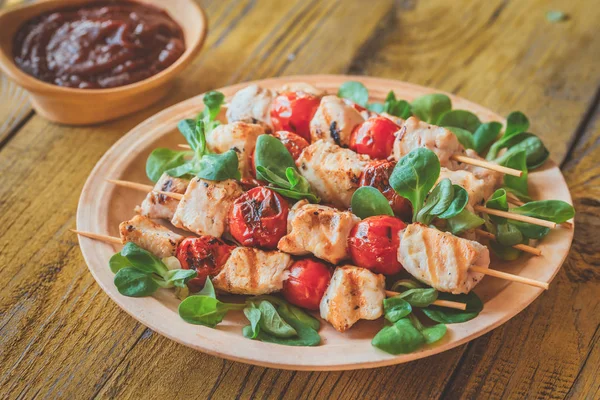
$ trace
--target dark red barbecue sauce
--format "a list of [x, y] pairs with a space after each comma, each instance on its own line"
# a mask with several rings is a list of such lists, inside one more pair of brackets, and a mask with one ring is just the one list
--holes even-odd
[[25, 72], [41, 80], [60, 86], [87, 89], [96, 89], [117, 87], [140, 81], [158, 73], [174, 63], [185, 51], [183, 32], [178, 24], [166, 13], [158, 8], [146, 4], [124, 1], [93, 3], [76, 8], [66, 8], [43, 14], [28, 21], [18, 30], [14, 40], [14, 61]]

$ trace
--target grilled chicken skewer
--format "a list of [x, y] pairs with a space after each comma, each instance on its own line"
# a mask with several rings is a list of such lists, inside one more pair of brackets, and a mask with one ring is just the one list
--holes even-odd
[[[287, 270], [293, 261], [290, 255], [277, 251], [267, 251], [255, 248], [230, 246], [216, 237], [206, 236], [186, 238], [171, 231], [167, 228], [143, 216], [137, 215], [130, 220], [122, 222], [120, 226], [120, 238], [111, 237], [87, 232], [73, 231], [79, 235], [116, 244], [122, 244], [132, 242], [160, 258], [176, 256], [185, 269], [194, 268], [201, 277], [197, 282], [189, 281], [198, 290], [203, 286], [205, 277], [210, 275], [215, 288], [228, 293], [248, 295], [259, 295], [280, 291], [287, 276]], [[196, 248], [199, 243], [201, 248]]]
[[[427, 147], [436, 152], [448, 154], [448, 148], [454, 148], [447, 158], [439, 157], [445, 161], [443, 165], [463, 163], [472, 166], [474, 171], [482, 168], [519, 177], [522, 176], [522, 171], [502, 166], [482, 159], [473, 151], [469, 150], [465, 151], [454, 134], [444, 128], [435, 127], [420, 121], [414, 117], [404, 121], [388, 116], [384, 116], [398, 123], [405, 122], [398, 135], [398, 139], [394, 149], [394, 154], [397, 160], [415, 147]], [[300, 91], [316, 97], [321, 97], [319, 105], [310, 121], [309, 135], [311, 143], [321, 140], [341, 146], [348, 147], [352, 130], [370, 117], [372, 113], [335, 95], [327, 95], [322, 91], [308, 84], [298, 83], [282, 89], [280, 93], [291, 91]], [[227, 113], [227, 118], [229, 123], [240, 121], [263, 124], [272, 128], [273, 123], [271, 115], [277, 95], [277, 91], [261, 88], [256, 85], [251, 85], [237, 92], [231, 100]], [[432, 136], [426, 132], [435, 128], [443, 134]], [[439, 146], [439, 139], [454, 146]], [[404, 154], [406, 144], [412, 148]], [[412, 137], [407, 140], [406, 136]]]
[[[296, 255], [312, 254], [335, 264], [340, 262], [348, 257], [348, 240], [350, 232], [359, 219], [349, 212], [321, 205], [308, 204], [307, 202], [298, 202], [290, 211], [288, 222], [288, 234], [281, 239], [278, 246], [279, 250]], [[452, 291], [458, 287], [458, 283], [454, 282], [454, 287], [447, 285], [437, 285], [436, 279], [429, 279], [418, 272], [418, 268], [409, 269], [404, 262], [421, 265], [417, 253], [421, 248], [424, 252], [431, 251], [432, 246], [441, 251], [435, 253], [439, 256], [433, 263], [427, 263], [427, 270], [439, 269], [446, 270], [451, 274], [456, 271], [455, 277], [467, 273], [467, 269], [471, 264], [471, 271], [479, 274], [490, 275], [547, 289], [548, 283], [528, 279], [487, 269], [489, 265], [489, 252], [487, 248], [479, 243], [465, 239], [427, 227], [423, 230], [423, 224], [412, 223], [404, 231], [400, 239], [401, 247], [406, 244], [407, 232], [415, 232], [422, 230], [423, 234], [416, 233], [414, 237], [418, 238], [419, 246], [411, 246], [412, 250], [406, 253], [402, 257], [398, 256], [398, 260], [410, 274], [442, 291]], [[463, 262], [457, 265], [456, 261], [462, 256], [467, 253], [471, 255], [482, 254], [484, 263], [469, 263]], [[460, 289], [459, 293], [467, 293], [475, 284], [465, 289]], [[431, 276], [435, 277], [438, 273], [430, 272]], [[426, 241], [425, 235], [433, 238]], [[412, 241], [417, 244], [417, 239]], [[434, 242], [439, 246], [433, 246]]]
[[[158, 187], [165, 188], [162, 176], [160, 181], [153, 187], [150, 185], [127, 181], [107, 179], [108, 182], [124, 187], [147, 192], [149, 193], [143, 203], [137, 209], [141, 214], [150, 218], [162, 218], [170, 220], [175, 212], [178, 202], [185, 196], [177, 192], [170, 192], [162, 190], [157, 190]], [[534, 247], [522, 244], [518, 244], [513, 246], [515, 248], [537, 256], [541, 255], [541, 251]], [[475, 232], [488, 239], [495, 240], [495, 235], [479, 229]], [[334, 253], [325, 257], [325, 260], [336, 263], [339, 256]], [[297, 203], [294, 208], [298, 208], [301, 204]], [[159, 208], [158, 211], [154, 210], [157, 204]], [[174, 201], [170, 203], [167, 199], [173, 199]], [[171, 207], [166, 212], [165, 207]], [[166, 177], [174, 180], [181, 179]], [[345, 258], [346, 251], [341, 259]], [[290, 253], [295, 254], [292, 249]], [[308, 204], [305, 201], [302, 205]], [[208, 233], [198, 233], [202, 235]], [[168, 185], [174, 187], [177, 185]], [[223, 218], [227, 217], [223, 214]]]
[[[212, 281], [216, 288], [225, 292], [237, 294], [263, 294], [281, 290], [278, 283], [281, 278], [285, 279], [285, 274], [281, 274], [279, 270], [275, 271], [275, 278], [277, 290], [272, 290], [268, 292], [262, 292], [258, 293], [256, 289], [243, 289], [240, 284], [235, 284], [227, 283], [225, 278], [219, 279], [219, 275], [228, 275], [235, 273], [234, 268], [229, 268], [228, 265], [234, 266], [239, 269], [240, 263], [246, 264], [248, 257], [248, 250], [261, 252], [261, 250], [238, 247], [236, 249], [240, 249], [239, 254], [235, 253], [235, 249], [231, 253], [230, 257], [236, 258], [230, 262], [229, 258], [221, 270], [215, 277], [211, 277]], [[119, 238], [111, 236], [94, 233], [75, 230], [71, 230], [72, 232], [82, 236], [112, 244], [121, 245], [127, 242], [132, 236]], [[466, 310], [466, 304], [457, 302], [442, 300], [437, 300], [433, 304], [437, 306], [452, 308], [462, 310]], [[157, 256], [162, 255], [175, 255], [175, 253], [161, 252], [155, 253], [148, 248], [142, 246], [148, 242], [140, 242], [138, 237], [134, 242]], [[280, 256], [283, 265], [285, 265], [284, 272], [289, 266], [287, 259], [290, 255], [284, 255], [288, 257]], [[400, 294], [392, 291], [386, 291], [386, 295], [390, 297]], [[157, 224], [159, 228], [155, 226], [153, 228], [158, 230], [167, 229]], [[261, 260], [259, 256], [259, 260], [253, 260], [260, 265]], [[277, 252], [262, 252], [265, 253], [283, 253]], [[132, 221], [125, 221], [125, 225]], [[140, 226], [138, 221], [136, 226]], [[251, 279], [245, 283], [251, 282]]]

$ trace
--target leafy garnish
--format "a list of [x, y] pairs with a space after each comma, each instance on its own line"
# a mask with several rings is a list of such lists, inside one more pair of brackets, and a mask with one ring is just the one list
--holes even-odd
[[458, 302], [462, 303], [466, 303], [466, 311], [432, 305], [422, 309], [423, 313], [432, 320], [441, 323], [448, 324], [465, 322], [474, 318], [483, 310], [483, 303], [475, 293], [472, 291], [467, 294], [452, 294], [442, 292], [438, 293], [438, 299]]
[[317, 203], [321, 200], [311, 191], [310, 184], [298, 171], [294, 162], [293, 158], [285, 146], [277, 139], [270, 135], [260, 135], [257, 139], [254, 158], [256, 167], [256, 175], [258, 179], [266, 181], [271, 184], [271, 189], [286, 197], [294, 199], [306, 199], [313, 203]]
[[368, 186], [363, 186], [356, 190], [353, 195], [351, 201], [351, 206], [352, 212], [360, 218], [364, 219], [372, 216], [383, 215], [395, 216], [387, 198], [376, 188]]
[[362, 106], [366, 106], [368, 101], [369, 95], [368, 90], [362, 83], [354, 81], [347, 81], [341, 85], [338, 91], [338, 96], [349, 100], [357, 104]]
[[155, 183], [164, 172], [173, 177], [189, 177], [195, 175], [200, 178], [219, 181], [230, 179], [240, 179], [237, 156], [233, 150], [220, 154], [211, 154], [206, 145], [206, 135], [221, 123], [216, 119], [224, 101], [223, 93], [213, 91], [206, 94], [203, 99], [205, 107], [196, 119], [185, 119], [179, 122], [177, 126], [179, 131], [185, 138], [192, 151], [176, 151], [164, 148], [155, 149], [150, 155], [146, 163], [146, 171], [149, 178]]
[[452, 104], [450, 98], [443, 94], [427, 94], [414, 100], [411, 105], [412, 113], [421, 120], [433, 124], [437, 124], [441, 116], [452, 109]]
[[159, 288], [184, 287], [187, 282], [197, 276], [197, 272], [193, 270], [175, 269], [171, 270], [158, 258], [144, 249], [129, 241], [119, 253], [114, 254], [109, 261], [109, 267], [114, 274], [115, 272], [114, 283], [120, 293], [129, 297], [143, 297], [151, 295]]
[[398, 194], [411, 202], [413, 209], [413, 221], [429, 225], [434, 218], [449, 219], [459, 216], [468, 202], [468, 193], [458, 185], [453, 185], [449, 179], [444, 179], [433, 187], [438, 179], [441, 170], [439, 160], [434, 152], [425, 148], [417, 148], [399, 160], [389, 179], [390, 185]]
[[438, 157], [431, 150], [424, 148], [418, 148], [413, 150], [398, 161], [389, 179], [390, 186], [401, 196], [409, 200], [413, 207], [413, 220], [416, 220], [417, 216], [423, 205], [426, 197], [435, 184], [439, 176], [440, 170], [440, 163]]
[[471, 133], [473, 133], [478, 129], [481, 124], [481, 122], [478, 117], [474, 114], [468, 111], [464, 110], [452, 110], [445, 113], [441, 116], [437, 122], [437, 125], [445, 127], [455, 127], [463, 129]]

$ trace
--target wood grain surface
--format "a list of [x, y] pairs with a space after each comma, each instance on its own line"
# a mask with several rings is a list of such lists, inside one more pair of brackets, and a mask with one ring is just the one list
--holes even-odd
[[[598, 108], [600, 81], [600, 37], [596, 34], [600, 9], [582, 0], [457, 2], [405, 0], [337, 1], [215, 0], [202, 2], [210, 19], [207, 47], [178, 80], [176, 89], [162, 102], [130, 117], [95, 127], [72, 128], [51, 124], [28, 111], [21, 115], [17, 103], [1, 95], [0, 143], [0, 390], [1, 398], [183, 398], [479, 398], [600, 398], [600, 242], [597, 238], [600, 225], [600, 129]], [[123, 134], [145, 118], [168, 106], [206, 90], [245, 80], [302, 73], [355, 73], [399, 79], [453, 92], [503, 114], [519, 108], [533, 120], [532, 129], [545, 140], [555, 160], [562, 163], [577, 208], [575, 241], [570, 256], [549, 290], [521, 314], [498, 329], [466, 345], [434, 357], [395, 367], [339, 373], [315, 373], [272, 370], [226, 361], [189, 350], [147, 330], [113, 304], [89, 275], [75, 239], [67, 230], [73, 228], [77, 199], [86, 177], [102, 154]], [[544, 15], [551, 9], [568, 13], [568, 21], [550, 24]], [[5, 128], [6, 116], [17, 115]]]

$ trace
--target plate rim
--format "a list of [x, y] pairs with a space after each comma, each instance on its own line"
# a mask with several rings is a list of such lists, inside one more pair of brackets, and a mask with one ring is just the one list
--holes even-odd
[[[98, 260], [91, 257], [102, 248], [105, 252], [109, 246], [114, 253], [114, 246], [79, 236], [79, 246], [87, 266], [96, 281], [107, 295], [122, 309], [139, 322], [156, 332], [186, 346], [217, 357], [259, 366], [291, 370], [322, 371], [337, 371], [388, 366], [424, 358], [450, 350], [481, 336], [503, 324], [521, 312], [543, 293], [542, 289], [530, 287], [526, 296], [519, 301], [516, 307], [491, 323], [457, 340], [450, 340], [435, 346], [429, 346], [419, 351], [397, 356], [391, 356], [375, 349], [373, 360], [342, 362], [325, 365], [321, 363], [307, 363], [305, 359], [302, 364], [279, 360], [256, 359], [245, 355], [234, 354], [228, 348], [218, 349], [201, 345], [202, 334], [198, 334], [197, 343], [191, 343], [172, 332], [169, 328], [151, 320], [153, 311], [141, 310], [135, 305], [138, 301], [152, 299], [155, 303], [162, 304], [155, 297], [138, 299], [127, 298], [119, 294], [111, 281], [106, 283], [96, 269], [92, 267]], [[150, 126], [161, 118], [185, 109], [197, 102], [201, 103], [202, 93], [175, 104], [155, 114], [138, 124], [111, 146], [96, 164], [90, 173], [82, 190], [78, 204], [77, 215], [77, 229], [88, 230], [86, 220], [86, 203], [94, 191], [112, 192], [115, 188], [109, 187], [105, 181], [98, 186], [98, 172], [103, 169], [108, 169], [111, 173], [118, 169], [118, 164], [108, 167], [110, 159], [118, 154], [118, 150], [127, 142], [140, 142], [143, 136], [136, 139], [135, 134], [140, 130]], [[355, 80], [364, 83], [367, 88], [371, 85], [380, 84], [391, 88], [402, 86], [421, 93], [445, 93], [452, 99], [486, 114], [497, 120], [504, 121], [502, 117], [487, 108], [455, 95], [439, 90], [397, 80], [353, 75], [292, 75], [239, 83], [214, 90], [233, 92], [250, 84], [268, 85], [280, 85], [291, 82], [304, 81], [316, 83], [320, 81], [332, 82], [337, 86], [344, 81]], [[572, 204], [572, 199], [564, 178], [557, 164], [550, 160], [543, 171], [558, 172], [567, 195], [564, 200]], [[574, 231], [574, 227], [568, 236], [568, 247], [560, 257], [560, 261], [548, 279], [550, 283], [559, 271], [570, 251]], [[280, 345], [251, 341], [238, 334], [247, 347], [258, 349], [257, 353], [265, 349]], [[94, 231], [101, 233], [109, 231], [107, 226], [96, 226]], [[517, 285], [513, 283], [503, 288], [495, 297]], [[212, 329], [188, 324], [191, 331], [199, 328]], [[463, 326], [469, 322], [462, 324], [453, 324], [452, 327]], [[312, 348], [319, 349], [328, 344]], [[280, 349], [290, 349], [286, 346]]]

